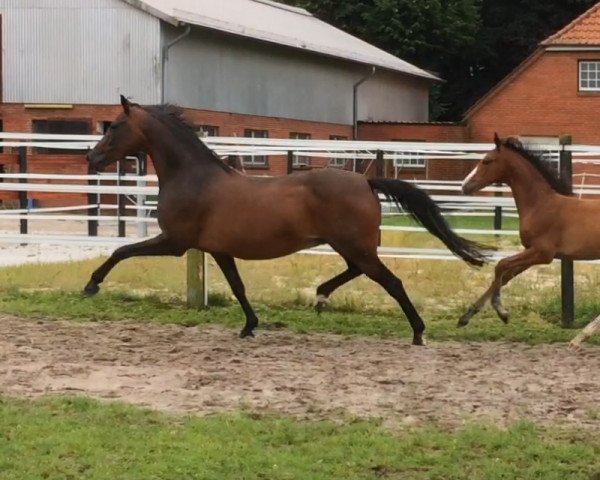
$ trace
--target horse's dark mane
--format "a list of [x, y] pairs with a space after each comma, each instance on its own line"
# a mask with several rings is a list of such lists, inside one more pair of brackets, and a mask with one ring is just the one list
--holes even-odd
[[569, 196], [573, 195], [572, 185], [565, 179], [561, 179], [548, 163], [543, 158], [541, 153], [530, 150], [524, 147], [521, 142], [513, 138], [508, 138], [502, 144], [518, 154], [519, 154], [531, 164], [543, 177], [549, 184], [553, 190], [562, 195]]
[[170, 104], [162, 104], [158, 105], [146, 106], [142, 108], [156, 119], [168, 127], [179, 141], [183, 144], [192, 147], [199, 148], [203, 153], [208, 154], [209, 158], [215, 161], [215, 163], [228, 173], [232, 173], [233, 169], [227, 165], [209, 148], [205, 144], [197, 135], [193, 124], [184, 118], [184, 110], [177, 106]]

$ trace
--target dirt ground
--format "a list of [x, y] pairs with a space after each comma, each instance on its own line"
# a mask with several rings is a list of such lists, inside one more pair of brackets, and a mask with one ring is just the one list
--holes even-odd
[[405, 341], [347, 338], [331, 335], [302, 335], [283, 331], [262, 333], [256, 339], [240, 341], [233, 331], [216, 327], [203, 328], [124, 323], [81, 323], [57, 321], [35, 321], [2, 316], [0, 320], [0, 395], [32, 397], [46, 395], [85, 395], [100, 399], [115, 399], [166, 411], [203, 414], [244, 408], [311, 418], [341, 418], [347, 414], [362, 417], [379, 417], [394, 424], [418, 424], [432, 420], [451, 425], [476, 418], [503, 425], [524, 418], [543, 423], [550, 422], [600, 428], [600, 383], [598, 379], [600, 348], [587, 346], [580, 354], [571, 353], [564, 345], [530, 347], [525, 345], [485, 343], [476, 344], [438, 343], [422, 348], [409, 346]]

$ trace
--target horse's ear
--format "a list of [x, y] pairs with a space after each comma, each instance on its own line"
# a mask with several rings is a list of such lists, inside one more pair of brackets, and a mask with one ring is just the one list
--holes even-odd
[[501, 141], [497, 133], [495, 131], [494, 136], [494, 142], [496, 146], [496, 149], [499, 150], [501, 145]]
[[126, 115], [129, 115], [131, 103], [129, 101], [124, 95], [120, 95], [121, 104]]

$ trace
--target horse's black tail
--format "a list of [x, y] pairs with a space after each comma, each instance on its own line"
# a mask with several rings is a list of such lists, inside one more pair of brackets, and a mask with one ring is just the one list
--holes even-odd
[[453, 253], [472, 265], [481, 266], [486, 262], [488, 255], [485, 250], [491, 248], [463, 238], [454, 233], [442, 215], [438, 205], [421, 189], [407, 182], [393, 179], [379, 179], [368, 179], [371, 188], [384, 194], [388, 200], [393, 200], [398, 207], [406, 211], [432, 234], [441, 240]]

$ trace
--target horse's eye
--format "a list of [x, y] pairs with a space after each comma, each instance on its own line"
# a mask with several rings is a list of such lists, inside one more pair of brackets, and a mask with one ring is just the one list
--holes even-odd
[[486, 160], [482, 160], [482, 164], [484, 165], [488, 165], [492, 163], [492, 160], [490, 159], [484, 159]]
[[113, 130], [113, 131], [117, 129], [119, 125], [117, 124], [112, 124], [109, 126], [109, 130]]

